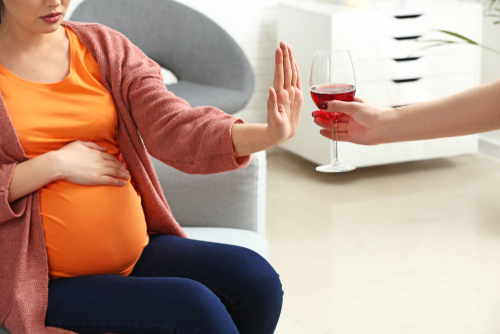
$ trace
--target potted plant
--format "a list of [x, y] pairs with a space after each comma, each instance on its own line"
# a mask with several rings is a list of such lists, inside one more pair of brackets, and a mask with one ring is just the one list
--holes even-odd
[[[436, 30], [449, 36], [453, 36], [459, 39], [457, 40], [438, 39], [430, 40], [422, 40], [419, 42], [434, 43], [424, 47], [423, 49], [433, 47], [445, 45], [450, 44], [455, 44], [459, 43], [470, 44], [478, 46], [495, 53], [500, 55], [500, 50], [497, 50], [482, 44], [480, 44], [464, 36], [454, 32], [443, 30]], [[500, 0], [478, 0], [483, 4], [485, 8], [484, 16], [491, 17], [497, 19], [493, 24], [500, 24]]]

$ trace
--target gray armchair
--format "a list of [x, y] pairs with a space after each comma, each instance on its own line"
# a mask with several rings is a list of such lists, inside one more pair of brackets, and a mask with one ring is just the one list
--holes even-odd
[[[254, 85], [253, 72], [247, 59], [240, 47], [223, 29], [204, 15], [186, 6], [171, 0], [150, 0], [143, 2], [132, 0], [84, 0], [74, 11], [70, 18], [72, 21], [101, 23], [123, 33], [148, 56], [177, 77], [179, 83], [166, 86], [170, 91], [189, 102], [191, 106], [214, 106], [230, 114], [240, 111], [252, 96]], [[187, 175], [167, 166], [150, 156], [168, 202], [175, 216], [191, 238], [240, 245], [250, 248], [268, 258], [268, 244], [264, 237], [265, 217], [265, 179], [266, 165], [265, 152], [253, 155], [250, 165], [247, 169], [212, 176]]]
[[167, 86], [170, 91], [189, 102], [193, 107], [209, 105], [214, 106], [231, 115], [244, 107], [252, 95], [254, 86], [254, 77], [250, 64], [240, 47], [224, 30], [206, 16], [186, 6], [171, 0], [150, 0], [146, 1], [124, 0], [85, 0], [75, 10], [71, 16], [71, 21], [101, 23], [124, 34], [148, 56], [177, 77], [179, 83]]
[[174, 216], [190, 238], [195, 239], [237, 245], [254, 250], [265, 258], [269, 260], [269, 248], [265, 235], [266, 168], [266, 155], [264, 151], [252, 155], [251, 162], [247, 168], [214, 175], [188, 175], [168, 166], [151, 156], [150, 157], [166, 198]]

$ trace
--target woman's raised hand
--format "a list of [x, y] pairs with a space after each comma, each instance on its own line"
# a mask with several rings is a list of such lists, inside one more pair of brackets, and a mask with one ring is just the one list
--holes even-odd
[[299, 123], [303, 102], [302, 85], [298, 66], [293, 56], [292, 50], [285, 42], [281, 42], [275, 53], [275, 65], [274, 82], [273, 87], [269, 87], [269, 97], [267, 103], [268, 115], [267, 117], [268, 127], [272, 139], [278, 144], [287, 140], [295, 135]]
[[76, 184], [89, 185], [102, 185], [123, 186], [122, 179], [127, 181], [130, 177], [124, 165], [116, 158], [112, 155], [106, 152], [107, 148], [92, 142], [77, 141], [68, 144], [56, 151], [57, 160], [62, 171], [63, 176], [62, 179]]
[[[322, 110], [328, 112], [341, 112], [345, 115], [339, 117], [337, 129], [337, 140], [367, 145], [373, 145], [381, 143], [382, 134], [380, 125], [383, 122], [384, 110], [369, 104], [363, 100], [356, 97], [354, 102], [347, 102], [335, 100], [328, 102], [328, 108]], [[331, 139], [332, 137], [332, 128], [331, 121], [322, 117], [320, 111], [314, 111], [312, 115], [316, 124], [323, 128], [320, 131], [321, 135]]]

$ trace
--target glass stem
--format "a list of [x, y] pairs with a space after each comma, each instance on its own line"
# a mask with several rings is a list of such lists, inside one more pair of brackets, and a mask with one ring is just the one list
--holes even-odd
[[336, 164], [340, 161], [338, 159], [337, 140], [337, 128], [338, 120], [332, 120], [332, 148], [333, 152], [332, 157], [332, 165]]

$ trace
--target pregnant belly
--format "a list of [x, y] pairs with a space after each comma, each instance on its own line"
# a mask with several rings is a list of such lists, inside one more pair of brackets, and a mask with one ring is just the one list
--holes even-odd
[[58, 180], [47, 185], [40, 190], [40, 206], [47, 248], [49, 265], [49, 274], [51, 278], [85, 276], [103, 274], [112, 274], [129, 275], [149, 240], [144, 214], [141, 204], [141, 198], [128, 179], [126, 186], [121, 187], [111, 186], [87, 186], [75, 184], [66, 181]]

